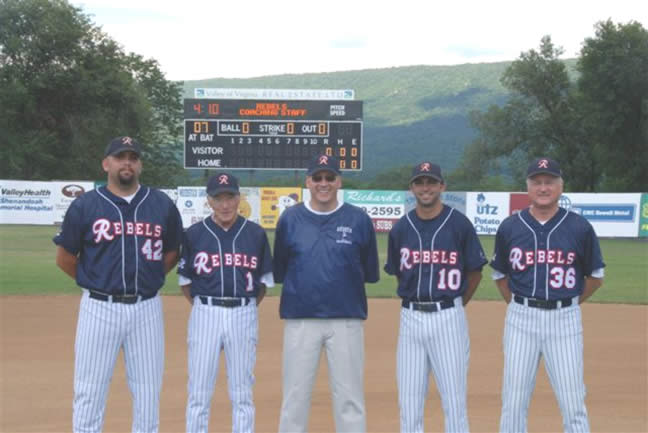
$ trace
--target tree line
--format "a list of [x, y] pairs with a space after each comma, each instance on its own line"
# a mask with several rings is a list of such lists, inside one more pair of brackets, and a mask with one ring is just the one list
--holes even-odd
[[[111, 138], [126, 131], [140, 140], [146, 149], [143, 182], [160, 186], [197, 183], [204, 179], [192, 179], [182, 167], [182, 82], [173, 82], [166, 79], [156, 60], [126, 52], [76, 7], [63, 0], [3, 0], [0, 7], [0, 166], [2, 177], [28, 180], [49, 179], [104, 179], [100, 164], [105, 145]], [[457, 169], [446, 175], [451, 190], [513, 190], [522, 188], [525, 169], [528, 161], [539, 155], [550, 156], [560, 161], [565, 173], [566, 190], [575, 191], [647, 191], [648, 173], [642, 159], [648, 150], [648, 33], [638, 21], [616, 24], [608, 20], [595, 24], [595, 36], [584, 41], [576, 63], [576, 74], [570, 74], [561, 56], [564, 51], [547, 36], [543, 37], [538, 48], [522, 53], [504, 72], [500, 81], [509, 93], [506, 101], [472, 113], [469, 118], [477, 136], [465, 149]], [[350, 176], [344, 187], [364, 189], [402, 189], [406, 186], [410, 167], [388, 167], [373, 178]], [[290, 176], [260, 179], [259, 185], [280, 185], [295, 181]]]
[[182, 131], [181, 84], [166, 80], [157, 61], [126, 52], [77, 8], [62, 0], [3, 0], [0, 6], [0, 162], [3, 177], [28, 180], [49, 179], [105, 179], [100, 163], [106, 145], [112, 137], [128, 133], [141, 141], [147, 151], [145, 178], [151, 184], [164, 184], [180, 172], [175, 149], [167, 144], [176, 142]]
[[635, 192], [648, 191], [648, 171], [645, 167], [648, 150], [648, 33], [639, 22], [616, 24], [609, 20], [595, 24], [595, 37], [585, 39], [577, 61], [575, 80], [570, 80], [565, 64], [559, 58], [564, 49], [555, 45], [549, 35], [542, 38], [539, 48], [522, 53], [503, 74], [501, 82], [510, 92], [510, 99], [503, 105], [494, 105], [484, 112], [471, 112], [471, 122], [478, 132], [477, 138], [466, 148], [459, 167], [451, 176], [458, 185], [508, 185], [497, 173], [504, 171], [512, 172], [513, 184], [522, 186], [527, 162], [538, 156], [549, 156], [559, 161], [565, 174], [565, 188], [571, 191], [598, 192], [602, 191]]

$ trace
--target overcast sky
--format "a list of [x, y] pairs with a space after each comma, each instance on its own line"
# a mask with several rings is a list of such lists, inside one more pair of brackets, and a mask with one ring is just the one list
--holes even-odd
[[72, 0], [72, 4], [78, 7], [127, 51], [157, 59], [168, 80], [189, 80], [222, 77], [241, 78], [292, 73], [325, 72], [416, 65], [446, 65], [514, 60], [521, 52], [537, 47], [543, 35], [550, 34], [553, 42], [565, 49], [564, 58], [577, 57], [585, 37], [594, 37], [594, 23], [611, 18], [616, 24], [636, 20], [648, 29], [648, 3], [644, 0], [547, 0], [539, 1], [509, 0], [399, 0], [393, 1], [361, 0], [202, 0], [165, 1], [161, 0]]

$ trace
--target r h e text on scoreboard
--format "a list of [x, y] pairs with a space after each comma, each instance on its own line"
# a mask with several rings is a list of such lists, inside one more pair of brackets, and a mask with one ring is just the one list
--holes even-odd
[[238, 99], [184, 99], [184, 168], [268, 169], [283, 170], [287, 169], [302, 170], [306, 168], [313, 155], [320, 153], [339, 157], [341, 170], [362, 171], [362, 101], [338, 100], [282, 100]]

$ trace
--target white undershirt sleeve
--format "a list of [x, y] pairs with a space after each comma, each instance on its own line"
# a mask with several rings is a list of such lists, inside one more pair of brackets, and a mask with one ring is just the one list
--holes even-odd
[[272, 272], [268, 272], [262, 276], [260, 280], [266, 287], [271, 288], [269, 287], [274, 287], [275, 282], [274, 281], [273, 273]]
[[598, 268], [600, 269], [596, 269], [591, 273], [591, 277], [596, 278], [602, 279], [604, 276], [604, 268]]

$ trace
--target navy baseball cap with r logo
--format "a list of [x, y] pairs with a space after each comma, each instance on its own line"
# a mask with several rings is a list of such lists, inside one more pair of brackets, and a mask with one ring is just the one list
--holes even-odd
[[319, 171], [326, 170], [330, 171], [337, 175], [342, 175], [339, 167], [340, 165], [338, 158], [324, 154], [317, 154], [311, 160], [308, 167], [307, 176], [311, 176], [315, 173]]
[[228, 173], [220, 172], [210, 177], [207, 184], [206, 191], [208, 195], [212, 196], [216, 196], [221, 193], [226, 193], [239, 194], [239, 184], [238, 179], [234, 176]]
[[541, 157], [534, 160], [529, 164], [527, 171], [527, 179], [538, 174], [548, 174], [557, 177], [562, 177], [562, 172], [559, 164], [554, 160], [545, 157]]
[[429, 161], [425, 161], [420, 163], [413, 167], [411, 176], [409, 181], [410, 185], [416, 178], [424, 176], [433, 178], [442, 183], [445, 183], [442, 175], [440, 166]]
[[131, 151], [140, 156], [141, 154], [141, 147], [138, 141], [131, 137], [127, 136], [121, 136], [113, 139], [109, 142], [105, 150], [105, 157], [118, 154], [125, 151]]

